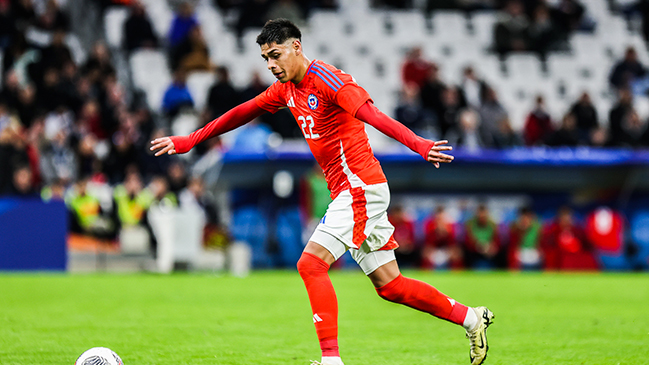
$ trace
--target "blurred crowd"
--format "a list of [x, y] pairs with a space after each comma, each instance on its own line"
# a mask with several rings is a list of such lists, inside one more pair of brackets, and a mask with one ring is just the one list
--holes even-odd
[[567, 205], [559, 208], [555, 216], [544, 221], [538, 218], [534, 211], [527, 207], [521, 208], [516, 217], [508, 221], [496, 223], [486, 205], [480, 203], [474, 211], [463, 212], [457, 221], [453, 221], [443, 206], [439, 206], [428, 216], [422, 219], [412, 219], [405, 208], [399, 205], [392, 207], [388, 214], [390, 222], [395, 226], [394, 236], [401, 246], [396, 251], [400, 265], [437, 270], [466, 268], [477, 269], [544, 270], [644, 270], [649, 268], [649, 241], [644, 238], [629, 239], [629, 222], [621, 212], [605, 207], [601, 207], [589, 212], [581, 218]]
[[456, 85], [447, 83], [441, 78], [439, 67], [436, 63], [425, 58], [421, 49], [416, 47], [409, 52], [402, 66], [402, 78], [403, 86], [399, 103], [394, 112], [395, 118], [422, 136], [435, 139], [448, 139], [452, 145], [470, 149], [493, 148], [500, 149], [518, 146], [578, 146], [644, 148], [649, 147], [649, 130], [647, 121], [640, 118], [634, 104], [634, 96], [646, 97], [644, 87], [648, 76], [646, 66], [641, 63], [633, 46], [627, 49], [623, 58], [611, 68], [609, 77], [611, 92], [617, 94], [617, 101], [606, 116], [599, 115], [588, 91], [584, 91], [559, 120], [554, 120], [546, 106], [544, 94], [536, 95], [534, 107], [528, 113], [521, 131], [513, 130], [508, 111], [499, 100], [497, 92], [468, 65], [464, 70], [461, 82]]
[[[0, 51], [2, 55], [2, 71], [0, 89], [0, 196], [37, 197], [66, 200], [72, 216], [72, 230], [102, 238], [115, 239], [125, 227], [140, 226], [150, 231], [145, 214], [152, 205], [174, 206], [195, 205], [204, 210], [215, 231], [221, 229], [214, 198], [207, 190], [196, 167], [202, 159], [217, 160], [226, 148], [264, 151], [272, 135], [285, 139], [302, 139], [301, 131], [288, 111], [265, 115], [249, 125], [226, 146], [217, 138], [198, 146], [188, 160], [166, 155], [155, 159], [149, 149], [149, 141], [170, 133], [176, 120], [187, 110], [199, 115], [197, 126], [204, 125], [236, 105], [253, 97], [269, 87], [258, 74], [251, 74], [250, 85], [240, 90], [232, 85], [227, 67], [213, 64], [192, 1], [170, 1], [175, 12], [167, 36], [161, 39], [157, 36], [144, 6], [136, 0], [103, 0], [102, 5], [128, 6], [129, 14], [124, 24], [122, 51], [128, 54], [141, 49], [155, 48], [166, 52], [173, 79], [164, 94], [159, 114], [151, 110], [143, 93], [120, 80], [113, 51], [101, 41], [96, 42], [82, 59], [75, 56], [70, 44], [75, 19], [54, 0], [0, 0]], [[521, 145], [649, 147], [649, 130], [634, 108], [633, 100], [648, 72], [631, 48], [610, 73], [611, 88], [618, 94], [618, 103], [611, 109], [607, 123], [601, 123], [606, 116], [599, 116], [586, 91], [558, 122], [545, 109], [544, 96], [540, 95], [521, 132], [514, 130], [495, 90], [470, 67], [465, 68], [463, 80], [457, 85], [448, 84], [441, 78], [438, 65], [424, 58], [421, 49], [413, 49], [406, 58], [402, 71], [404, 88], [394, 117], [424, 137], [449, 139], [453, 145], [469, 148], [504, 148]], [[560, 1], [551, 7], [544, 1], [449, 0], [428, 2], [428, 8], [501, 9], [502, 18], [496, 26], [495, 51], [506, 52], [499, 44], [508, 44], [511, 51], [525, 50], [550, 51], [576, 29], [587, 25], [583, 17], [583, 7], [575, 0]], [[282, 16], [302, 25], [313, 8], [335, 9], [338, 5], [336, 0], [215, 0], [214, 4], [221, 10], [238, 35], [253, 27], [260, 27], [267, 19]], [[205, 110], [195, 110], [195, 102], [187, 86], [187, 76], [196, 71], [214, 72], [216, 81], [209, 90]], [[408, 1], [375, 1], [374, 6], [387, 7], [411, 6]], [[557, 32], [539, 49], [548, 22]], [[29, 35], [34, 30], [45, 36], [43, 42], [34, 42]], [[521, 40], [511, 31], [517, 27], [524, 30]]]

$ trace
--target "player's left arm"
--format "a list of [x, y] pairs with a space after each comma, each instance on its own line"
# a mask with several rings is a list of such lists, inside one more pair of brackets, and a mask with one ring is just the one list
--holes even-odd
[[427, 161], [433, 163], [436, 168], [439, 168], [440, 163], [449, 163], [453, 161], [454, 157], [443, 152], [447, 151], [451, 151], [453, 147], [446, 145], [449, 142], [445, 140], [439, 141], [431, 141], [418, 136], [404, 125], [383, 113], [368, 99], [357, 111], [355, 117], [362, 121], [371, 125], [384, 134], [398, 141], [420, 155]]

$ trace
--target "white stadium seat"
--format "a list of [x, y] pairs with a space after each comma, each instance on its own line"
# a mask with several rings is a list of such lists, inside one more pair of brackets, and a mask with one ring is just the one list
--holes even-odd
[[169, 71], [165, 54], [163, 52], [154, 50], [138, 50], [132, 54], [129, 61], [131, 69], [133, 82], [135, 86], [143, 90], [146, 94], [148, 103], [150, 108], [157, 111], [161, 110], [161, 106], [165, 91], [171, 83], [172, 78]]
[[124, 31], [124, 24], [128, 17], [130, 12], [127, 7], [111, 7], [106, 10], [104, 17], [104, 28], [107, 44], [114, 49], [118, 49], [122, 47]]
[[187, 82], [187, 86], [195, 104], [195, 109], [199, 111], [204, 109], [205, 105], [206, 106], [209, 90], [216, 80], [214, 73], [210, 72], [194, 72], [188, 75]]

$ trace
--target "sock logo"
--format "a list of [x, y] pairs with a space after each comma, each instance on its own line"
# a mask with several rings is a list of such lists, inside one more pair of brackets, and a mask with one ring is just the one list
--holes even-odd
[[451, 306], [455, 306], [456, 301], [454, 300], [455, 299], [447, 298], [451, 305]]
[[321, 322], [323, 321], [317, 313], [316, 312], [313, 316], [313, 322], [316, 323]]

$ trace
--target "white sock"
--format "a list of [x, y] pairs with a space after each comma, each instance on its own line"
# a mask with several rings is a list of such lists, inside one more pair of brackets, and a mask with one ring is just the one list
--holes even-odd
[[323, 356], [321, 362], [324, 365], [344, 365], [340, 357], [335, 357]]
[[472, 307], [468, 307], [467, 313], [465, 318], [463, 322], [463, 327], [468, 331], [475, 329], [477, 326], [479, 322], [479, 320], [473, 308]]

